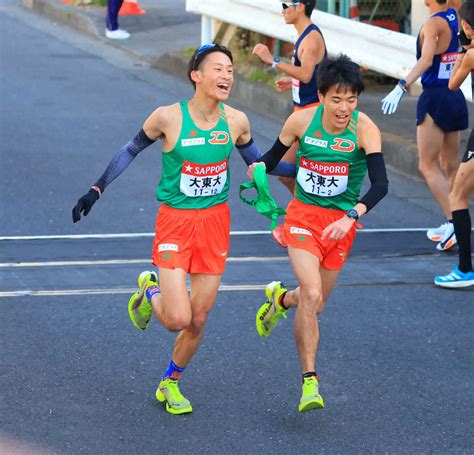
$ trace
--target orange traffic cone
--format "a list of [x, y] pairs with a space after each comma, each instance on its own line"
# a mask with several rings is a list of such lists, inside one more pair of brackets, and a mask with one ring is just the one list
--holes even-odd
[[146, 11], [140, 8], [138, 4], [137, 0], [124, 0], [122, 5], [119, 11], [119, 16], [130, 15], [141, 15], [146, 14]]
[[358, 6], [357, 0], [350, 0], [349, 17], [351, 19], [359, 21], [360, 19], [360, 14]]

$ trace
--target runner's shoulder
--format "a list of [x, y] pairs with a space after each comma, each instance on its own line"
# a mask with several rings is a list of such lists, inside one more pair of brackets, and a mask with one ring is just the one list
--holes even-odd
[[246, 126], [250, 123], [247, 116], [244, 112], [230, 106], [226, 104], [224, 104], [224, 110], [229, 124], [237, 126]]
[[366, 114], [362, 112], [359, 111], [357, 130], [358, 134], [380, 134], [380, 130], [373, 120]]

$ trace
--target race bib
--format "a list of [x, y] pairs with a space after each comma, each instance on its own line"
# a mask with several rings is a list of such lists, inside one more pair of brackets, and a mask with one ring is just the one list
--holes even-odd
[[180, 192], [189, 197], [214, 196], [221, 193], [225, 186], [227, 179], [228, 160], [226, 159], [218, 163], [202, 164], [197, 164], [187, 161], [183, 161], [180, 183]]
[[306, 158], [301, 157], [299, 161], [299, 168], [297, 176], [297, 180], [302, 189], [306, 192], [312, 194], [325, 197], [330, 197], [339, 195], [346, 191], [348, 182], [349, 166], [347, 163], [327, 163], [310, 160]]
[[292, 98], [294, 103], [298, 104], [301, 102], [300, 97], [300, 82], [298, 79], [292, 78]]
[[454, 52], [441, 55], [441, 59], [438, 76], [439, 79], [449, 79], [454, 66], [458, 56], [458, 52]]

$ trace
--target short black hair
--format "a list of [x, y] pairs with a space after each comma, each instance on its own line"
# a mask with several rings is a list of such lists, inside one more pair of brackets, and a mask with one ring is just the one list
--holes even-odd
[[360, 95], [365, 88], [360, 71], [360, 67], [347, 56], [348, 55], [340, 54], [333, 60], [325, 59], [318, 67], [317, 81], [318, 89], [325, 96], [331, 87], [348, 89]]
[[196, 88], [196, 83], [192, 80], [191, 75], [192, 71], [198, 70], [200, 66], [208, 55], [215, 52], [220, 52], [225, 54], [231, 61], [233, 64], [233, 56], [231, 51], [224, 46], [217, 44], [205, 44], [196, 49], [193, 54], [189, 62], [188, 67], [187, 75], [194, 88]]
[[462, 5], [459, 10], [459, 14], [460, 18], [466, 22], [472, 27], [474, 26], [474, 1], [465, 1]]
[[301, 3], [305, 5], [305, 15], [309, 18], [311, 17], [312, 13], [316, 6], [317, 0], [301, 0]]

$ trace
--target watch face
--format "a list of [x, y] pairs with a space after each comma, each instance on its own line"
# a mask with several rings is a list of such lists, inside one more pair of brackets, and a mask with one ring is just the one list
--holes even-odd
[[357, 220], [358, 218], [358, 212], [356, 210], [352, 209], [351, 209], [347, 211], [347, 216], [351, 218], [353, 218]]

